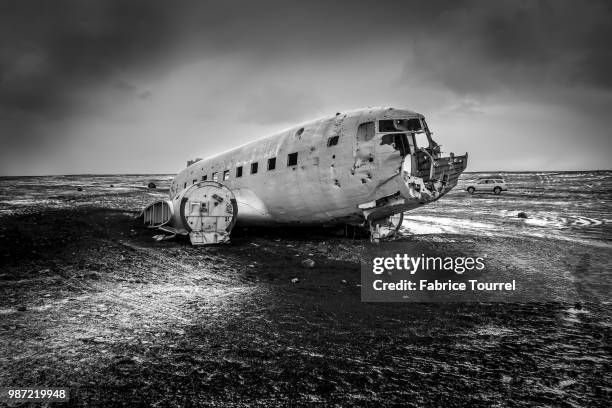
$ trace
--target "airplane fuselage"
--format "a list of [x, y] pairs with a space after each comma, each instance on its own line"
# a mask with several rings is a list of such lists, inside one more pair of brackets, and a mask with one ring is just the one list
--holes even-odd
[[[238, 207], [237, 216], [239, 224], [336, 224], [340, 223], [361, 224], [365, 221], [409, 210], [440, 197], [456, 184], [457, 177], [465, 167], [466, 160], [461, 160], [457, 167], [457, 159], [452, 156], [451, 171], [446, 172], [443, 189], [432, 195], [420, 190], [434, 180], [428, 168], [426, 177], [418, 177], [424, 171], [419, 166], [430, 157], [433, 164], [439, 156], [431, 149], [429, 154], [424, 150], [433, 148], [429, 131], [422, 115], [412, 111], [389, 108], [370, 108], [341, 113], [299, 125], [277, 134], [250, 143], [192, 164], [177, 175], [171, 186], [170, 195], [173, 199], [184, 189], [201, 181], [216, 181], [228, 187], [235, 195]], [[427, 135], [427, 145], [419, 146], [415, 133]], [[415, 191], [406, 186], [420, 184]], [[401, 129], [393, 128], [396, 123]]]

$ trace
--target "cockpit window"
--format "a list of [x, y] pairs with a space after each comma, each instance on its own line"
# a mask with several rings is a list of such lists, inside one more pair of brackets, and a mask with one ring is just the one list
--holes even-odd
[[415, 132], [423, 130], [420, 119], [416, 118], [411, 119], [405, 119], [383, 120], [379, 120], [379, 132]]
[[424, 132], [415, 132], [414, 135], [416, 140], [416, 144], [417, 148], [426, 148], [430, 147], [429, 139], [428, 138], [426, 133]]

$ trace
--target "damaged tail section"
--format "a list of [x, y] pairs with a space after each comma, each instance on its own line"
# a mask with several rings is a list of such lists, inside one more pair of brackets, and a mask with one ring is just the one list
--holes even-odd
[[208, 181], [194, 184], [184, 189], [172, 200], [159, 201], [151, 204], [144, 209], [139, 216], [149, 228], [155, 228], [174, 235], [188, 235], [193, 245], [200, 245], [224, 243], [229, 241], [230, 234], [237, 218], [238, 207], [234, 195], [230, 189], [216, 182]]

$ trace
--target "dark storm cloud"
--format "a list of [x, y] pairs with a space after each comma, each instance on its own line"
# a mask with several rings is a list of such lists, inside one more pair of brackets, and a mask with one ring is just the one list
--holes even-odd
[[152, 2], [149, 7], [133, 2], [73, 1], [2, 1], [0, 5], [0, 68], [4, 80], [0, 86], [0, 105], [5, 108], [11, 108], [42, 113], [48, 112], [60, 113], [69, 103], [73, 89], [109, 81], [118, 71], [133, 64], [152, 62], [163, 50], [170, 28], [163, 11]]
[[17, 1], [0, 2], [0, 104], [4, 109], [11, 108], [39, 112], [68, 113], [73, 89], [113, 81], [116, 75], [135, 66], [162, 71], [186, 59], [236, 51], [251, 52], [254, 59], [262, 61], [280, 55], [310, 54], [314, 59], [326, 57], [329, 53], [373, 44], [399, 46], [397, 58], [412, 52], [418, 68], [426, 69], [432, 81], [438, 81], [459, 92], [479, 92], [517, 81], [521, 83], [551, 81], [598, 87], [611, 87], [612, 54], [606, 39], [612, 38], [610, 6], [605, 2], [537, 2], [533, 1], [489, 2], [356, 2], [227, 1], [223, 2], [179, 1]]
[[[79, 88], [111, 82], [124, 70], [140, 67], [152, 71], [168, 69], [168, 65], [184, 63], [186, 59], [238, 51], [252, 51], [262, 58], [267, 55], [297, 48], [303, 51], [308, 48], [323, 49], [326, 41], [332, 46], [342, 46], [341, 39], [364, 32], [363, 15], [354, 21], [355, 29], [344, 30], [338, 23], [338, 7], [293, 6], [286, 2], [270, 3], [249, 2], [119, 1], [27, 1], [19, 0], [0, 3], [0, 97], [0, 107], [44, 114], [69, 114], [73, 97], [72, 91]], [[359, 9], [359, 5], [351, 5], [351, 10]], [[151, 94], [144, 91], [142, 95], [146, 97]]]
[[547, 86], [576, 86], [611, 89], [612, 81], [608, 73], [612, 67], [612, 52], [606, 39], [612, 37], [611, 10], [608, 2], [586, 2], [582, 3], [554, 1], [514, 1], [479, 4], [470, 3], [468, 7], [458, 8], [438, 15], [429, 28], [415, 32], [415, 40], [411, 45], [415, 60], [413, 65], [407, 64], [405, 76], [409, 77], [414, 66], [426, 72], [429, 79], [438, 82], [459, 93], [492, 93], [503, 87], [514, 89]]
[[[453, 108], [456, 112], [479, 112], [483, 98], [511, 90], [527, 102], [539, 99], [555, 100], [567, 88], [577, 89], [567, 107], [571, 110], [585, 104], [605, 112], [609, 106], [608, 94], [612, 91], [612, 52], [607, 40], [612, 37], [612, 3], [604, 1], [440, 1], [281, 1], [41, 0], [0, 0], [0, 138], [6, 152], [17, 146], [24, 151], [38, 140], [48, 140], [48, 122], [53, 122], [59, 148], [70, 143], [69, 130], [96, 119], [111, 127], [132, 121], [144, 111], [153, 116], [163, 113], [181, 123], [191, 121], [194, 129], [201, 125], [195, 118], [186, 118], [184, 111], [208, 120], [233, 110], [236, 119], [261, 126], [302, 119], [339, 101], [356, 107], [373, 103], [368, 97], [389, 84], [397, 84], [396, 95], [415, 85], [425, 97], [421, 106], [439, 106], [440, 100], [428, 95], [449, 93], [463, 100]], [[147, 136], [137, 127], [121, 130], [135, 138]], [[184, 73], [185, 67], [200, 64], [202, 68]], [[120, 119], [110, 109], [121, 106]], [[95, 138], [73, 131], [73, 137]], [[141, 128], [153, 122], [141, 119]], [[378, 94], [373, 100], [387, 101]]]

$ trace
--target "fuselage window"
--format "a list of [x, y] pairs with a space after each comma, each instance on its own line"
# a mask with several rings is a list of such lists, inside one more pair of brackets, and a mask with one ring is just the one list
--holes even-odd
[[268, 159], [268, 170], [274, 170], [276, 165], [276, 158], [272, 158]]
[[413, 132], [422, 130], [421, 127], [421, 122], [417, 117], [412, 119], [406, 119], [384, 120], [379, 120], [379, 132], [391, 132], [406, 131]]
[[360, 124], [357, 131], [357, 141], [360, 142], [366, 142], [370, 140], [374, 137], [375, 133], [374, 122], [367, 122]]
[[328, 147], [332, 146], [337, 145], [339, 140], [339, 136], [335, 135], [337, 136], [333, 136], [329, 138], [328, 137], [327, 145]]
[[229, 174], [230, 174], [229, 170], [225, 170], [223, 173], [223, 180], [226, 181], [229, 179]]
[[212, 175], [212, 180], [216, 182], [218, 181], [218, 172], [213, 172]]
[[287, 166], [292, 166], [297, 165], [298, 161], [298, 154], [297, 152], [295, 153], [288, 154]]
[[207, 179], [207, 175], [203, 175], [202, 177], [202, 181], [206, 181]]
[[258, 171], [258, 162], [255, 162], [251, 164], [251, 174], [256, 174]]
[[242, 174], [243, 168], [244, 167], [240, 166], [236, 168], [236, 175], [237, 179], [238, 177], [242, 177]]

